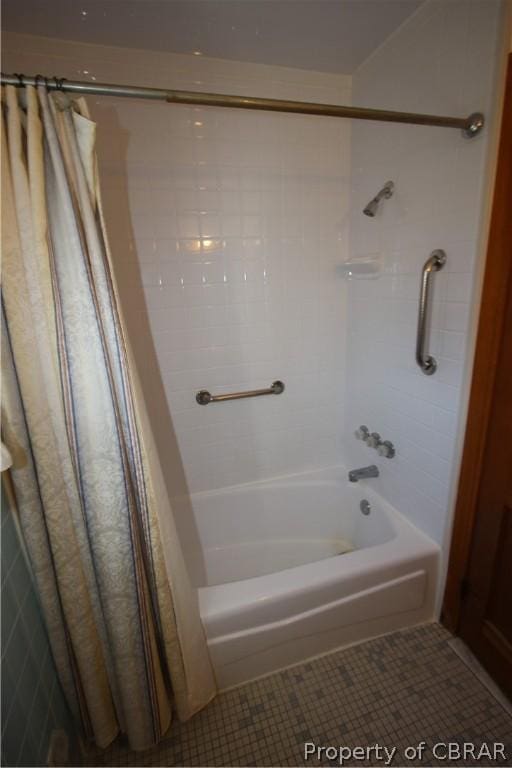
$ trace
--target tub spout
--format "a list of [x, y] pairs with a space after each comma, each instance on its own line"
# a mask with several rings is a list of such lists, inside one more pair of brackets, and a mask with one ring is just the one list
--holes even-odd
[[371, 465], [369, 466], [349, 471], [348, 476], [350, 482], [356, 482], [361, 479], [371, 478], [375, 478], [379, 476], [379, 471], [377, 465]]

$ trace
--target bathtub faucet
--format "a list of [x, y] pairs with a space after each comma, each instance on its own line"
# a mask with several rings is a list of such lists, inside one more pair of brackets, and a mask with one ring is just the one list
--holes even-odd
[[374, 465], [352, 470], [348, 474], [350, 482], [356, 482], [361, 479], [371, 478], [375, 478], [379, 476], [379, 472], [378, 467]]

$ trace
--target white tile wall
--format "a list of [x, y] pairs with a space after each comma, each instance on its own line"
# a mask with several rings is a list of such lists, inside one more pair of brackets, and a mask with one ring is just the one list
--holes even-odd
[[[204, 490], [340, 462], [345, 347], [345, 285], [335, 266], [347, 256], [351, 123], [335, 119], [205, 108], [192, 108], [144, 102], [88, 98], [98, 125], [98, 147], [105, 206], [117, 277], [163, 463], [171, 493]], [[184, 56], [101, 47], [6, 34], [3, 69], [95, 80], [350, 104], [350, 77]], [[198, 407], [195, 392], [203, 387], [217, 393], [269, 386], [276, 379], [283, 379], [287, 388], [282, 396]]]
[[[440, 543], [449, 522], [448, 499], [457, 462], [454, 451], [460, 416], [461, 388], [472, 307], [477, 241], [489, 131], [468, 142], [455, 130], [244, 112], [88, 98], [98, 125], [98, 144], [105, 200], [117, 277], [170, 492], [204, 490], [347, 460], [353, 467], [378, 460], [381, 471], [377, 486], [391, 503]], [[3, 70], [47, 73], [87, 79], [345, 103], [361, 105], [402, 110], [465, 115], [478, 109], [490, 114], [501, 5], [498, 0], [429, 0], [349, 78], [273, 67], [5, 35]], [[424, 377], [413, 362], [420, 268], [431, 251], [440, 246], [449, 254], [446, 268], [436, 276], [430, 348], [440, 364], [435, 377]], [[220, 392], [268, 385], [278, 377], [287, 383], [283, 396], [199, 407], [193, 397], [200, 387]], [[352, 430], [362, 422], [396, 443], [397, 457], [384, 461], [352, 437]], [[378, 257], [383, 267], [379, 279], [345, 281], [336, 265], [348, 257]], [[372, 220], [362, 215], [362, 208], [388, 178], [394, 180], [397, 191]]]
[[[376, 453], [351, 437], [352, 430], [362, 422], [396, 444], [397, 458], [377, 461], [382, 472], [377, 485], [389, 501], [441, 544], [449, 521], [449, 496], [457, 463], [454, 451], [460, 413], [462, 381], [472, 303], [478, 230], [485, 181], [484, 166], [489, 130], [469, 142], [456, 130], [385, 124], [357, 124], [352, 133], [353, 182], [351, 220], [352, 257], [379, 257], [383, 272], [378, 279], [349, 282], [349, 335], [347, 357], [346, 445], [350, 462], [357, 465], [378, 460]], [[481, 109], [490, 118], [498, 45], [500, 3], [493, 0], [468, 2], [430, 0], [360, 67], [353, 77], [353, 103], [380, 108], [462, 115]], [[443, 247], [448, 257], [445, 269], [434, 276], [435, 290], [430, 350], [438, 362], [438, 372], [427, 378], [416, 366], [414, 354], [420, 270], [430, 251]], [[363, 207], [389, 178], [396, 183], [395, 197], [383, 202], [375, 219], [362, 215]]]

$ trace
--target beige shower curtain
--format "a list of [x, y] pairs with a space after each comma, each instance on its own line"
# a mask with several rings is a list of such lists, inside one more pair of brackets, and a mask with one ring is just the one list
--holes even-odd
[[70, 707], [88, 737], [104, 748], [120, 730], [127, 734], [132, 748], [143, 749], [155, 744], [169, 727], [173, 705], [181, 720], [190, 717], [215, 695], [215, 684], [199, 615], [197, 593], [189, 582], [121, 315], [102, 216], [95, 152], [95, 124], [90, 120], [83, 100], [73, 100], [62, 92], [49, 95], [44, 87], [3, 88], [2, 165], [2, 314], [2, 438], [13, 457], [12, 472], [18, 511], [60, 679]]

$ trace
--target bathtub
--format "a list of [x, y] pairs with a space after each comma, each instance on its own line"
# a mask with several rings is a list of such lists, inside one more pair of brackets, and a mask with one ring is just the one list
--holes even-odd
[[[337, 467], [215, 491], [193, 494], [188, 499], [175, 500], [177, 517], [188, 522], [180, 531], [193, 580], [198, 590], [201, 617], [220, 689], [225, 689], [349, 644], [421, 622], [433, 619], [439, 552], [438, 546], [377, 495], [378, 479], [348, 483], [346, 468]], [[370, 501], [371, 513], [364, 516], [359, 507], [363, 499]]]

